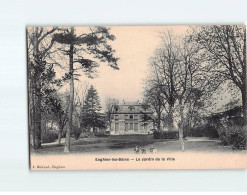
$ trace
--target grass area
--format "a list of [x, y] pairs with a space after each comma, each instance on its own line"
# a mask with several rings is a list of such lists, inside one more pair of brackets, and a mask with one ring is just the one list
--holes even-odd
[[[112, 135], [108, 137], [100, 137], [82, 138], [78, 140], [71, 138], [71, 153], [89, 153], [87, 154], [96, 153], [108, 154], [127, 153], [134, 153], [135, 146], [141, 146], [145, 148], [148, 153], [150, 148], [150, 147], [154, 147], [158, 149], [158, 153], [169, 152], [177, 152], [181, 151], [181, 147], [178, 140], [168, 140], [154, 139], [152, 135]], [[213, 140], [197, 138], [191, 138], [193, 139], [188, 138], [185, 142], [185, 150], [188, 151], [201, 152], [199, 151], [206, 152], [235, 152], [229, 147], [225, 147], [217, 140]], [[50, 144], [44, 144], [42, 148], [34, 152], [40, 154], [63, 154], [64, 146], [56, 143], [52, 143]]]

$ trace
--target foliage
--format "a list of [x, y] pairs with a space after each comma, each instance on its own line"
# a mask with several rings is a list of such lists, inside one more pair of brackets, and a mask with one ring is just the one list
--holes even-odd
[[66, 120], [67, 118], [67, 109], [65, 109], [63, 105], [62, 98], [58, 97], [60, 96], [54, 95], [52, 96], [50, 96], [45, 99], [45, 105], [47, 106], [46, 111], [53, 115], [55, 120], [59, 123], [61, 119], [62, 120]]
[[[189, 118], [190, 125], [194, 125], [197, 120], [196, 115], [198, 115], [197, 110], [205, 106], [204, 103], [209, 96], [209, 95], [217, 85], [214, 82], [209, 76], [210, 72], [205, 61], [204, 55], [201, 51], [200, 45], [196, 42], [191, 40], [189, 36], [180, 37], [168, 31], [163, 33], [161, 45], [150, 60], [150, 74], [148, 78], [146, 89], [149, 99], [149, 103], [152, 105], [158, 105], [157, 119], [159, 125], [161, 120], [165, 117], [164, 123], [170, 131], [174, 129], [174, 122], [176, 122], [179, 127], [179, 136], [182, 150], [184, 150], [184, 144], [183, 137], [184, 129]], [[196, 121], [191, 121], [195, 118], [196, 118]], [[158, 124], [158, 131], [160, 129]]]
[[145, 103], [142, 104], [142, 106], [144, 110], [149, 108], [150, 107], [154, 114], [152, 118], [149, 115], [145, 114], [142, 116], [142, 120], [145, 121], [153, 121], [158, 130], [160, 130], [162, 117], [162, 113], [164, 109], [164, 103], [165, 101], [162, 95], [162, 88], [161, 86], [148, 82], [150, 83], [146, 86], [145, 93]]
[[154, 135], [154, 139], [178, 139], [179, 135], [178, 131], [160, 131], [154, 130], [153, 135]]
[[143, 112], [140, 113], [142, 113], [141, 117], [141, 121], [144, 122], [152, 122], [155, 120], [151, 117], [153, 116], [149, 116], [151, 115]]
[[[69, 61], [69, 71], [65, 75], [66, 79], [70, 80], [70, 100], [68, 117], [69, 127], [66, 134], [65, 145], [64, 151], [69, 153], [70, 149], [70, 131], [72, 131], [73, 116], [74, 96], [74, 79], [78, 80], [79, 73], [82, 72], [88, 77], [94, 78], [95, 68], [101, 64], [107, 62], [109, 66], [115, 69], [119, 69], [117, 65], [118, 58], [114, 57], [115, 53], [108, 41], [112, 41], [116, 38], [114, 35], [110, 34], [110, 28], [102, 27], [89, 27], [88, 32], [77, 34], [75, 30], [81, 30], [77, 27], [73, 27], [73, 26], [69, 28], [64, 28], [62, 33], [58, 33], [53, 36], [54, 41], [61, 45], [60, 51], [65, 55], [69, 56], [68, 63]], [[95, 118], [101, 115], [93, 113], [88, 114], [84, 111], [84, 116], [82, 116], [82, 124], [87, 126], [95, 122], [93, 129], [95, 125], [100, 125], [100, 120]], [[81, 72], [76, 73], [77, 69]], [[90, 121], [86, 122], [87, 118]], [[90, 115], [89, 119], [87, 117]]]
[[232, 146], [233, 149], [245, 149], [246, 147], [247, 130], [247, 126], [240, 126], [234, 125], [232, 126], [222, 127], [218, 129], [219, 133], [219, 137], [223, 145], [227, 145]]
[[100, 114], [101, 108], [99, 97], [97, 92], [95, 88], [91, 85], [87, 93], [84, 104], [82, 108], [82, 112], [81, 117], [82, 115], [81, 122], [81, 126], [83, 126], [85, 128], [93, 128], [93, 132], [94, 131], [97, 126], [98, 128], [105, 127], [105, 123], [104, 116], [101, 112]]
[[105, 109], [106, 117], [106, 121], [108, 124], [109, 125], [111, 120], [111, 116], [112, 108], [120, 103], [119, 102], [117, 99], [107, 97], [105, 100]]
[[82, 130], [78, 127], [76, 125], [72, 125], [72, 128], [71, 135], [74, 135], [74, 137], [76, 140], [79, 139], [80, 135], [82, 132]]
[[219, 136], [217, 129], [212, 125], [208, 124], [206, 125], [193, 128], [189, 128], [185, 130], [185, 135], [191, 137], [201, 137], [218, 138]]
[[246, 25], [211, 25], [209, 26], [202, 26], [194, 27], [194, 33], [193, 38], [201, 47], [204, 52], [205, 50], [205, 59], [207, 59], [209, 65], [214, 78], [222, 82], [227, 80], [233, 82], [236, 87], [241, 90], [242, 98], [242, 104], [245, 123], [247, 124], [247, 101], [246, 92], [247, 88], [246, 69]]
[[195, 35], [194, 33], [193, 39], [202, 46], [203, 49], [207, 51], [206, 54], [207, 59], [211, 62], [215, 72], [215, 77], [221, 77], [221, 79], [228, 79], [233, 81], [237, 86], [241, 88], [243, 83], [243, 76], [244, 72], [242, 71], [244, 63], [244, 56], [247, 49], [243, 50], [245, 42], [245, 25], [211, 25], [209, 26], [205, 26], [195, 27], [194, 29]]
[[95, 132], [94, 135], [98, 137], [109, 137], [110, 136], [110, 132], [108, 131], [98, 131], [100, 132]]
[[[119, 69], [117, 65], [118, 58], [114, 57], [115, 51], [108, 43], [108, 41], [115, 41], [115, 36], [110, 33], [110, 28], [103, 27], [89, 27], [89, 32], [78, 35], [74, 32], [78, 29], [77, 27], [65, 28], [64, 27], [63, 32], [54, 34], [53, 38], [55, 42], [59, 43], [60, 45], [69, 46], [73, 46], [73, 64], [78, 65], [78, 68], [73, 70], [73, 72], [67, 73], [64, 75], [64, 79], [70, 79], [73, 73], [74, 79], [81, 75], [78, 73], [74, 73], [78, 70], [82, 71], [86, 76], [90, 77], [94, 77], [95, 69], [100, 66], [99, 62], [95, 59], [97, 59], [101, 62], [107, 62], [109, 66], [115, 69]], [[65, 55], [70, 55], [70, 51], [63, 48], [58, 49]]]
[[53, 142], [58, 138], [58, 134], [56, 132], [52, 131], [49, 131], [45, 133], [42, 133], [41, 139], [42, 141], [42, 143], [48, 143]]
[[54, 91], [54, 86], [59, 85], [59, 81], [55, 79], [55, 72], [53, 68], [53, 64], [47, 62], [49, 56], [51, 52], [51, 48], [53, 47], [54, 41], [51, 37], [52, 35], [57, 29], [56, 27], [52, 28], [36, 27], [27, 27], [27, 51], [28, 55], [27, 62], [28, 70], [29, 100], [29, 125], [30, 133], [32, 130], [33, 136], [33, 145], [35, 149], [41, 147], [41, 129], [42, 129], [41, 125], [44, 119], [44, 117], [47, 113], [46, 112], [47, 107], [44, 100], [51, 95]]

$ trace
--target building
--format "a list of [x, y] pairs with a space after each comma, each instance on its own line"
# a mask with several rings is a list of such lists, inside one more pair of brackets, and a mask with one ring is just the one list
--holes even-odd
[[152, 121], [145, 121], [144, 123], [143, 116], [149, 116], [149, 117], [153, 114], [150, 110], [148, 105], [144, 105], [139, 103], [124, 103], [124, 104], [112, 106], [111, 115], [110, 128], [111, 134], [148, 134], [153, 127], [153, 125]]

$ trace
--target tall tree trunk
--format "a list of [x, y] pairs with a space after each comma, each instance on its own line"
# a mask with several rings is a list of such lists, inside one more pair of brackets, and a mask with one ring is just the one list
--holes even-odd
[[168, 121], [168, 130], [172, 131], [174, 129], [173, 122], [173, 106], [171, 105], [169, 106]]
[[34, 147], [34, 142], [33, 135], [34, 131], [32, 130], [34, 130], [33, 125], [33, 105], [34, 107], [33, 100], [33, 89], [31, 83], [32, 82], [31, 79], [30, 62], [28, 57], [27, 61], [28, 65], [28, 121], [29, 137], [29, 143], [31, 147]]
[[184, 107], [181, 101], [180, 103], [180, 110], [181, 124], [179, 128], [179, 139], [181, 146], [182, 151], [184, 151], [185, 147], [184, 148], [184, 144], [185, 146], [184, 141], [183, 135], [184, 131], [183, 133], [184, 129], [184, 115], [183, 110], [184, 112]]
[[247, 99], [246, 101], [247, 94], [247, 90], [246, 89], [247, 85], [245, 85], [247, 84], [243, 85], [243, 88], [241, 92], [242, 94], [242, 100], [243, 114], [243, 118], [244, 120], [243, 119], [244, 125], [247, 125]]
[[36, 135], [35, 130], [35, 95], [33, 94], [33, 90], [32, 92], [32, 113], [30, 115], [31, 122], [32, 134], [32, 140], [33, 148], [35, 148], [35, 133]]
[[[41, 93], [40, 95], [41, 88], [40, 79], [40, 75], [39, 71], [35, 72], [37, 73], [35, 79], [34, 78], [35, 98], [36, 102], [34, 102], [35, 106], [34, 104], [34, 135], [33, 135], [35, 140], [34, 147], [36, 149], [41, 147]], [[34, 63], [34, 67], [38, 67], [42, 65], [38, 63], [40, 62], [38, 51], [39, 51], [38, 48], [38, 27], [36, 27], [33, 39], [33, 44], [34, 50], [33, 48]]]
[[[68, 118], [69, 126], [66, 132], [65, 145], [64, 152], [68, 153], [69, 151], [70, 153], [70, 134], [72, 131], [72, 123], [73, 117], [72, 119], [73, 110], [74, 92], [74, 87], [73, 70], [73, 51], [74, 49], [73, 40], [70, 45], [69, 57], [70, 61], [69, 63], [70, 67], [70, 77], [71, 75], [70, 82], [70, 96], [69, 111]], [[74, 27], [71, 27], [71, 36], [74, 37]]]
[[244, 35], [244, 48], [243, 50], [244, 54], [243, 59], [244, 57], [243, 61], [244, 65], [243, 66], [243, 81], [242, 98], [243, 112], [244, 120], [244, 124], [247, 125], [247, 72], [246, 55], [246, 30], [245, 28]]
[[58, 144], [61, 145], [61, 142], [62, 132], [63, 131], [59, 130], [58, 140]]
[[80, 118], [78, 114], [78, 120], [77, 121], [78, 127], [78, 131], [76, 131], [77, 133], [76, 137], [77, 135], [77, 139], [81, 138], [80, 137], [81, 131], [81, 127], [79, 118]]
[[64, 127], [62, 123], [63, 122], [59, 122], [59, 129], [58, 140], [58, 144], [61, 145], [61, 141], [63, 129]]
[[161, 129], [160, 125], [161, 127], [161, 114], [159, 110], [158, 116], [158, 120], [157, 127], [159, 132]]
[[40, 148], [41, 146], [41, 104], [40, 89], [36, 90], [39, 91], [37, 95], [36, 107], [35, 116], [35, 142], [36, 146], [35, 144], [35, 149]]

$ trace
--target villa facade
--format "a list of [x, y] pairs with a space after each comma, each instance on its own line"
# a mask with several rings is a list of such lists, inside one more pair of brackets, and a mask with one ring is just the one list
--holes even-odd
[[139, 103], [124, 103], [124, 104], [112, 106], [111, 117], [110, 126], [110, 130], [111, 134], [148, 134], [153, 127], [153, 123], [150, 121], [145, 121], [144, 123], [143, 117], [144, 115], [149, 116], [153, 115], [152, 114], [147, 105], [143, 105]]

